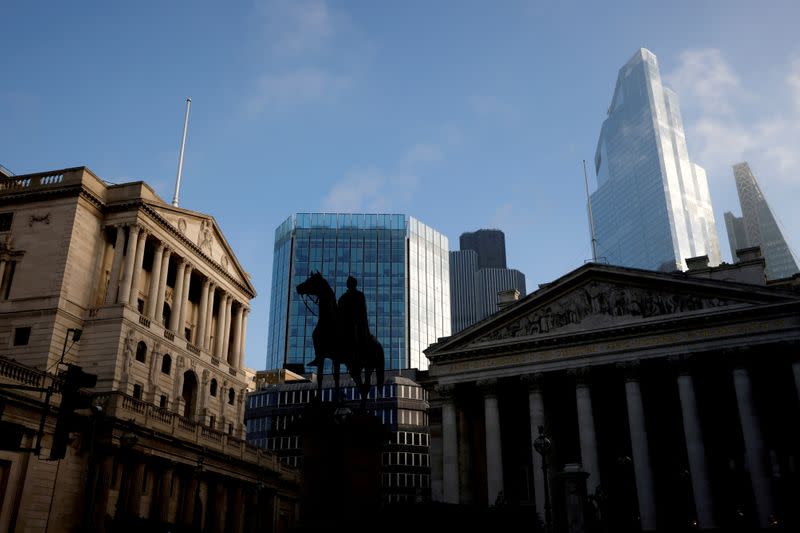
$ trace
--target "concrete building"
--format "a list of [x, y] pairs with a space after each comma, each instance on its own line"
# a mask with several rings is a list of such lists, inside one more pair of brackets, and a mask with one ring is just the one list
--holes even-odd
[[747, 162], [743, 162], [733, 166], [734, 176], [743, 217], [737, 217], [728, 211], [724, 215], [732, 257], [736, 257], [736, 250], [757, 246], [761, 248], [766, 262], [766, 275], [768, 279], [777, 279], [789, 277], [800, 272], [797, 262], [759, 185]]
[[656, 56], [646, 49], [640, 49], [620, 70], [608, 116], [602, 126], [595, 157], [597, 188], [591, 197], [598, 256], [610, 264], [655, 270], [669, 271], [686, 269], [686, 258], [708, 255], [711, 265], [720, 264], [720, 253], [713, 211], [705, 171], [690, 159], [677, 95], [662, 84]]
[[466, 233], [460, 236], [460, 250], [449, 252], [450, 274], [450, 298], [451, 332], [456, 333], [498, 311], [498, 292], [514, 289], [518, 290], [521, 296], [526, 294], [525, 275], [518, 270], [506, 268], [505, 236], [501, 230], [482, 230]]
[[[414, 218], [399, 214], [362, 214], [300, 213], [288, 218], [275, 231], [267, 365], [267, 369], [283, 368], [288, 364], [304, 373], [304, 365], [314, 358], [312, 334], [317, 318], [294, 288], [316, 270], [323, 274], [338, 298], [346, 291], [347, 277], [353, 274], [366, 297], [369, 328], [383, 346], [386, 369], [426, 368], [428, 362], [422, 352], [431, 342], [450, 333], [450, 301], [448, 263], [448, 241], [445, 236]], [[331, 372], [328, 360], [325, 372]]]
[[[0, 346], [4, 346], [0, 363], [2, 420], [22, 432], [22, 447], [33, 448], [40, 418], [44, 421], [44, 442], [39, 459], [29, 451], [0, 451], [0, 478], [2, 482], [1, 531], [34, 531], [115, 530], [124, 522], [221, 531], [245, 531], [287, 527], [295, 518], [299, 479], [296, 472], [244, 441], [244, 398], [253, 376], [243, 367], [247, 316], [255, 289], [211, 216], [166, 204], [143, 181], [110, 186], [84, 167], [0, 178]], [[52, 445], [54, 415], [58, 413], [61, 360], [98, 377], [92, 401], [98, 408], [60, 461], [43, 461]], [[21, 384], [45, 389], [55, 383], [49, 415], [43, 391], [18, 389]]]
[[[489, 318], [428, 348], [429, 371], [419, 379], [430, 392], [432, 496], [442, 502], [493, 505], [500, 496], [510, 505], [534, 505], [540, 517], [545, 518], [545, 486], [550, 487], [554, 519], [565, 528], [565, 505], [576, 503], [557, 488], [563, 472], [586, 471], [586, 493], [596, 496], [597, 515], [606, 531], [711, 529], [751, 531], [778, 525], [791, 532], [800, 528], [800, 516], [796, 504], [800, 495], [800, 430], [795, 422], [800, 414], [800, 292], [796, 283], [764, 283], [764, 260], [750, 249], [737, 265], [708, 266], [708, 257], [689, 259], [687, 272], [665, 273], [589, 263], [555, 280]], [[541, 425], [552, 442], [546, 477], [542, 470], [542, 458], [533, 445]]]
[[[367, 406], [368, 411], [380, 420], [387, 435], [382, 454], [382, 494], [384, 503], [417, 503], [430, 501], [430, 437], [428, 427], [428, 409], [427, 392], [416, 382], [417, 370], [388, 370], [381, 395], [376, 395], [376, 386], [372, 386]], [[316, 393], [318, 379], [323, 379], [322, 402], [332, 402], [334, 394], [334, 383], [330, 376], [321, 377], [311, 374], [307, 377], [282, 369], [273, 371], [259, 371], [256, 376], [257, 390], [248, 394], [245, 415], [248, 442], [278, 454], [283, 463], [300, 468], [303, 463], [303, 442], [299, 425], [304, 410]], [[360, 398], [351, 378], [346, 374], [341, 377], [341, 391], [344, 404], [354, 408], [359, 404]]]

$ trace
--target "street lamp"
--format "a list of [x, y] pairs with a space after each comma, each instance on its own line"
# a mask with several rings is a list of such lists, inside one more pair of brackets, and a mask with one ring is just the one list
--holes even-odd
[[540, 424], [538, 427], [539, 436], [533, 442], [534, 449], [541, 455], [544, 486], [545, 526], [545, 531], [549, 533], [551, 525], [551, 512], [549, 492], [549, 484], [547, 472], [547, 455], [552, 451], [552, 441], [544, 432], [544, 427]]

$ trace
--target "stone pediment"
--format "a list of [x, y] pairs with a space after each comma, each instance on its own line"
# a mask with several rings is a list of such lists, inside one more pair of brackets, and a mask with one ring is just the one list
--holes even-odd
[[149, 206], [181, 235], [193, 244], [206, 256], [225, 272], [235, 279], [244, 286], [252, 288], [248, 275], [243, 271], [228, 245], [215, 221], [212, 217], [182, 209], [153, 205]]
[[590, 281], [567, 293], [525, 312], [516, 313], [514, 318], [478, 337], [476, 342], [487, 342], [518, 337], [528, 337], [553, 333], [565, 333], [604, 328], [649, 318], [688, 313], [724, 306], [743, 305], [742, 300], [716, 296], [702, 296], [689, 292], [684, 293], [640, 287], [635, 287], [604, 281]]

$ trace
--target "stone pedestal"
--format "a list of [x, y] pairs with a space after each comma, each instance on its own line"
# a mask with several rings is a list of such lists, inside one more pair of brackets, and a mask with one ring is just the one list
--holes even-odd
[[587, 529], [586, 515], [588, 502], [586, 481], [589, 476], [579, 464], [566, 464], [563, 471], [557, 474], [554, 480], [555, 490], [553, 491], [554, 507], [557, 511], [554, 517], [555, 526], [554, 531], [561, 533], [585, 533]]
[[383, 501], [381, 484], [382, 450], [384, 439], [388, 438], [380, 421], [373, 415], [327, 404], [309, 404], [304, 411], [301, 424], [301, 433], [303, 441], [303, 496], [300, 524], [300, 531], [357, 531], [368, 526], [364, 518], [376, 515]]

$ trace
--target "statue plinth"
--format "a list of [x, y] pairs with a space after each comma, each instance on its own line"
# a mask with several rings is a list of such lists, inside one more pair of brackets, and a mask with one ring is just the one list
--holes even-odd
[[363, 526], [364, 517], [375, 514], [382, 504], [381, 474], [382, 464], [382, 448], [386, 436], [384, 427], [376, 417], [365, 412], [339, 407], [329, 403], [313, 403], [306, 406], [301, 422], [301, 433], [303, 441], [303, 498], [301, 514], [301, 531], [330, 531]]

